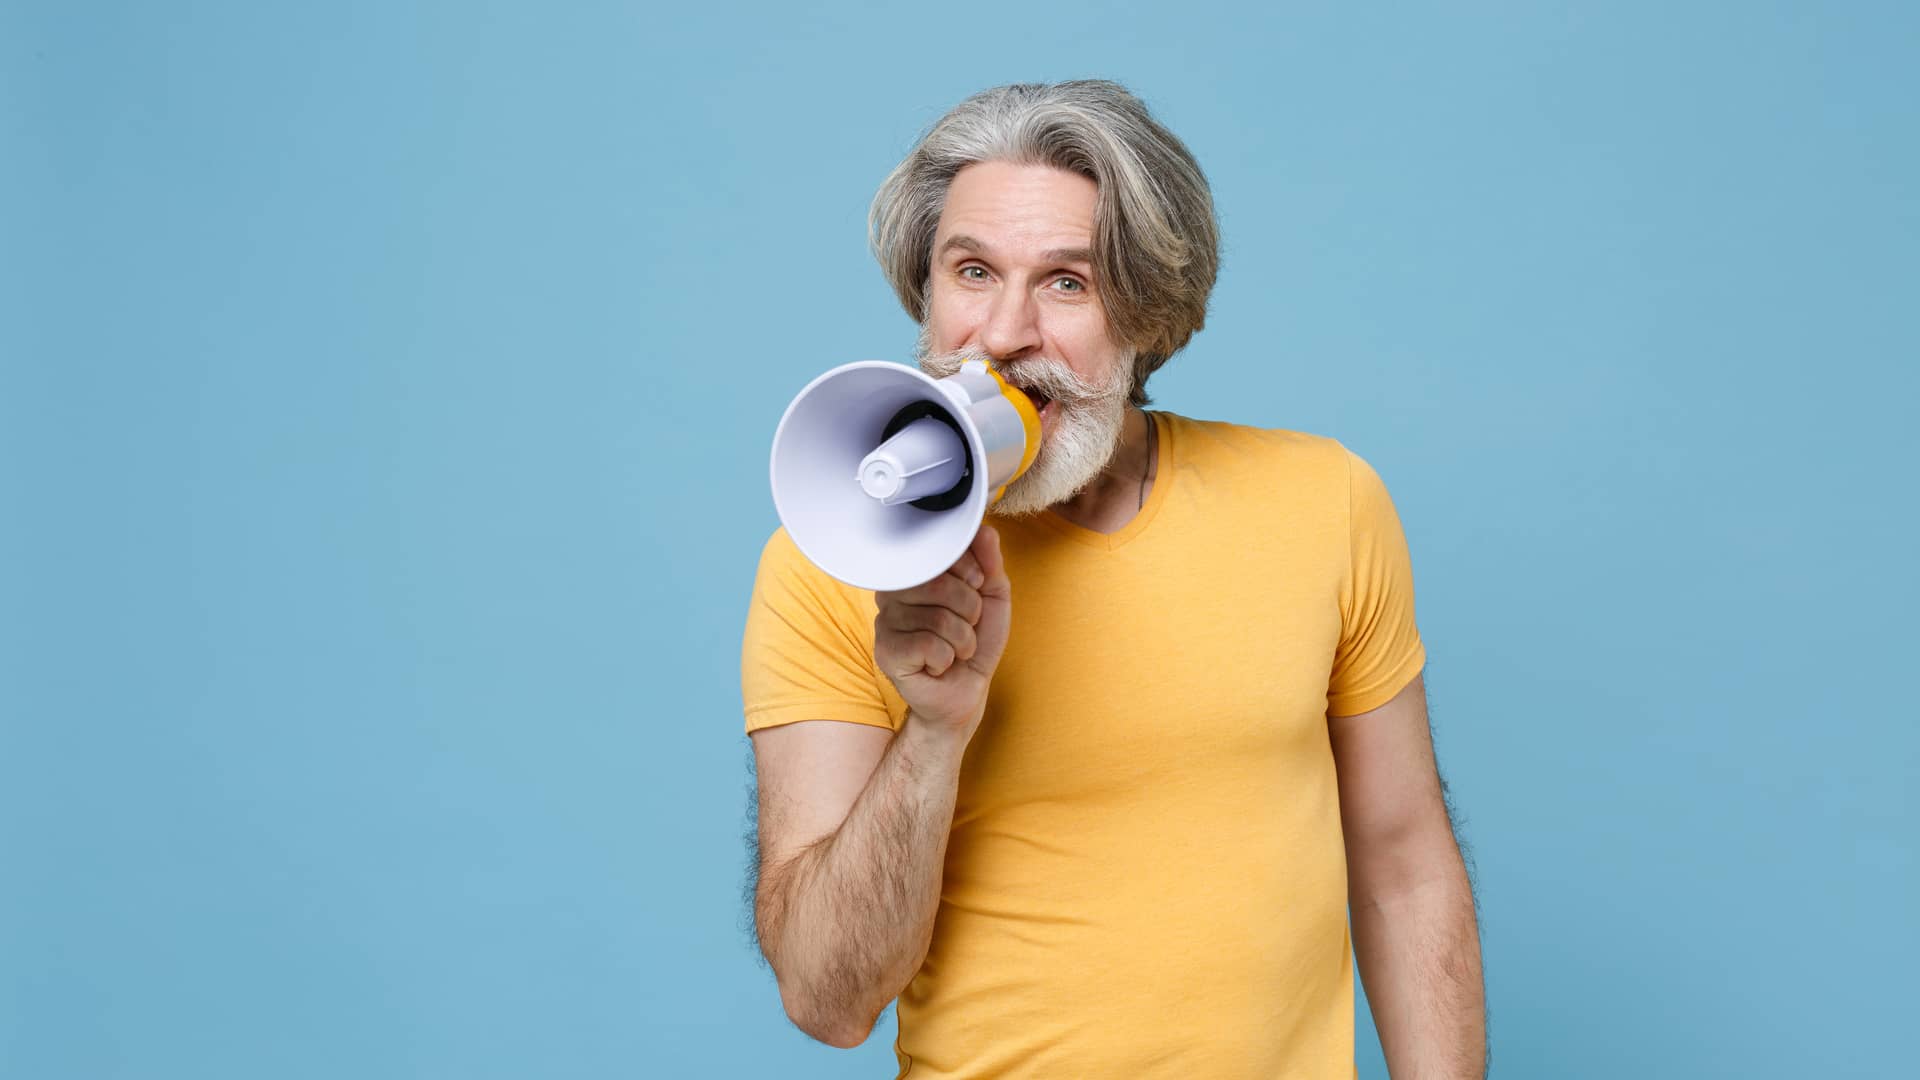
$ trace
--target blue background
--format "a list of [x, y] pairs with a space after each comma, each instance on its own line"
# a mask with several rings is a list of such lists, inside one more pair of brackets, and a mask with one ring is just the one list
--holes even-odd
[[[748, 745], [739, 720], [738, 637], [757, 550], [774, 524], [764, 455], [784, 402], [815, 372], [854, 358], [908, 359], [914, 335], [864, 248], [866, 202], [921, 129], [968, 92], [1005, 81], [1100, 76], [1127, 82], [1190, 144], [1215, 187], [1226, 250], [1209, 326], [1151, 385], [1162, 409], [1337, 436], [1386, 477], [1412, 543], [1438, 750], [1477, 867], [1497, 1076], [1881, 1076], [1903, 1071], [1916, 949], [1913, 484], [1920, 234], [1920, 15], [1899, 4], [1132, 5], [760, 6], [5, 3], [0, 30], [0, 1074], [17, 1077], [891, 1076], [892, 1013], [856, 1052], [819, 1046], [790, 1026], [743, 930]], [[1362, 1076], [1386, 1075], [1364, 1004], [1356, 1033]]]

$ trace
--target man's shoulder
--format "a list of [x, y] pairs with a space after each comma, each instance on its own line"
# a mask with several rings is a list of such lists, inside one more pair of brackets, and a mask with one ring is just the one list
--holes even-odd
[[846, 584], [830, 576], [810, 560], [789, 534], [783, 525], [773, 530], [763, 545], [758, 564], [754, 589], [757, 599], [778, 604], [800, 603], [815, 609], [858, 618], [872, 606], [872, 592]]
[[1204, 419], [1165, 413], [1173, 421], [1174, 435], [1183, 443], [1177, 450], [1186, 461], [1196, 464], [1211, 461], [1220, 463], [1239, 462], [1263, 469], [1279, 466], [1294, 470], [1331, 470], [1344, 476], [1348, 449], [1338, 440], [1329, 436], [1286, 428], [1258, 426], [1228, 421]]

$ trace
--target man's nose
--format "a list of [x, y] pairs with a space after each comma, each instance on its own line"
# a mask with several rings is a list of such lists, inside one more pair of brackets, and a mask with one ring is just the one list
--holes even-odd
[[1041, 344], [1037, 305], [1028, 291], [1022, 288], [1002, 288], [995, 298], [986, 323], [980, 332], [979, 344], [996, 359], [1016, 359], [1038, 350]]

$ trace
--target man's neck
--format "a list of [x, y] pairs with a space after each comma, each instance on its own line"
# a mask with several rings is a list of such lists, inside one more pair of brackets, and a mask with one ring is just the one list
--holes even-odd
[[1100, 533], [1112, 533], [1122, 528], [1137, 515], [1144, 502], [1143, 493], [1150, 494], [1156, 478], [1149, 474], [1149, 465], [1157, 473], [1159, 465], [1150, 452], [1148, 420], [1141, 409], [1129, 406], [1123, 421], [1121, 440], [1110, 463], [1087, 487], [1074, 497], [1049, 508], [1051, 512], [1076, 525]]

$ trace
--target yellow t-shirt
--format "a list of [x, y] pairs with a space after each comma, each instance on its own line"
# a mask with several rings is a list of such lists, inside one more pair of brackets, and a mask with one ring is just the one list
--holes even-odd
[[[1095, 534], [1049, 512], [1023, 518], [994, 517], [1013, 588], [1011, 634], [980, 725], [964, 756], [936, 920], [926, 961], [897, 1001], [902, 1077], [1353, 1078], [1353, 990], [1343, 837], [1326, 716], [1360, 713], [1386, 703], [1422, 669], [1425, 653], [1415, 625], [1410, 561], [1399, 520], [1377, 472], [1334, 439], [1157, 413], [1159, 471], [1145, 507], [1117, 533]], [[742, 647], [746, 730], [823, 717], [899, 729], [906, 706], [872, 661], [874, 595], [827, 578], [778, 530], [763, 551]]]

